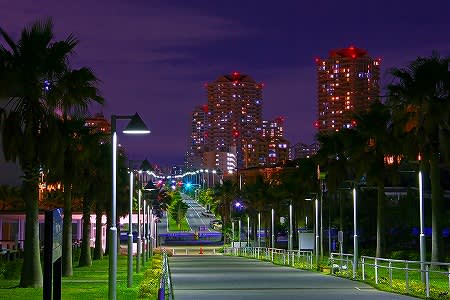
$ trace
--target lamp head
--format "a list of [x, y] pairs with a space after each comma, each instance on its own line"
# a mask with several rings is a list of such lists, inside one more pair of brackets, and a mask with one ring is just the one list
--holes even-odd
[[148, 134], [151, 132], [150, 131], [145, 124], [141, 118], [137, 113], [134, 114], [129, 123], [123, 131], [123, 133], [128, 134]]

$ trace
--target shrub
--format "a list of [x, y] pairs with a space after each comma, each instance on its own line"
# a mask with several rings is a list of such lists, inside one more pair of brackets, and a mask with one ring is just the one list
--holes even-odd
[[0, 266], [0, 276], [1, 274], [4, 279], [19, 279], [20, 277], [23, 260], [22, 259], [18, 259], [13, 261], [9, 261], [3, 264], [3, 266]]
[[144, 273], [143, 279], [139, 285], [138, 290], [138, 298], [154, 298], [157, 296], [162, 272], [162, 259], [161, 255], [154, 255], [152, 258], [152, 263], [151, 268], [148, 268]]

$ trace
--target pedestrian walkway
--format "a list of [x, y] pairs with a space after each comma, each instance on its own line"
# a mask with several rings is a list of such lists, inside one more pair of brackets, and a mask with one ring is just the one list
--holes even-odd
[[175, 300], [192, 299], [198, 300], [227, 299], [243, 299], [247, 300], [284, 299], [378, 299], [382, 300], [395, 299], [416, 299], [410, 297], [383, 292], [377, 290], [363, 283], [313, 272], [273, 265], [272, 263], [238, 257], [220, 256], [181, 256], [169, 258]]

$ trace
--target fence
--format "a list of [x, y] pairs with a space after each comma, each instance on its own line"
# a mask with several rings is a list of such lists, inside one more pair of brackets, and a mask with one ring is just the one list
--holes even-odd
[[262, 260], [270, 261], [277, 264], [293, 266], [294, 267], [306, 268], [313, 269], [312, 256], [312, 251], [294, 250], [289, 250], [273, 248], [257, 247], [251, 247], [233, 248], [229, 248], [224, 248], [224, 254], [227, 255], [239, 256], [248, 257], [254, 258]]
[[169, 299], [173, 300], [174, 298], [173, 290], [172, 286], [170, 270], [167, 253], [164, 251], [162, 255], [163, 259], [162, 264], [162, 272], [161, 276], [159, 289], [158, 294], [158, 300], [162, 300], [166, 299], [166, 295]]
[[[444, 293], [450, 294], [450, 263], [434, 262], [426, 262], [403, 260], [380, 258], [365, 256], [361, 256], [359, 263], [361, 264], [361, 276], [363, 281], [373, 281], [377, 285], [381, 283], [385, 283], [394, 288], [393, 282], [404, 282], [404, 291], [399, 291], [403, 286], [395, 285], [396, 292], [403, 292], [407, 294], [411, 292], [411, 284], [412, 280], [419, 282], [423, 282], [425, 290], [425, 296], [430, 298], [430, 291], [432, 287], [442, 290], [448, 290]], [[340, 272], [345, 275], [349, 276], [349, 272], [346, 273], [341, 271], [351, 270], [353, 266], [353, 254], [347, 254], [332, 253], [330, 257], [331, 269], [332, 273]]]

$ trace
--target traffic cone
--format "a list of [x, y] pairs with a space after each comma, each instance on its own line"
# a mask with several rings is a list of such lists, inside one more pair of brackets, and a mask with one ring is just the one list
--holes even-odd
[[199, 254], [202, 255], [203, 254], [202, 249], [202, 247], [200, 247], [200, 251]]

